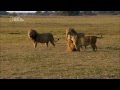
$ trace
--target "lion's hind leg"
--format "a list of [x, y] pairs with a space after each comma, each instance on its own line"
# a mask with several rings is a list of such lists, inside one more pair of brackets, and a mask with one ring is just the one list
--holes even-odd
[[55, 45], [53, 41], [50, 41], [50, 42], [55, 48]]
[[48, 47], [48, 42], [46, 42], [46, 46]]
[[95, 44], [91, 44], [93, 51], [97, 51], [97, 46]]

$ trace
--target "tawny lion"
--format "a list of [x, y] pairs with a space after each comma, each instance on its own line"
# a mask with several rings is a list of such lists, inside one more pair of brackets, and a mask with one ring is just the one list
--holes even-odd
[[76, 51], [75, 46], [73, 43], [74, 42], [70, 39], [69, 38], [67, 47], [66, 51], [69, 52]]
[[[66, 36], [68, 41], [69, 39], [72, 40], [76, 50], [77, 49], [77, 51], [80, 51], [80, 48], [82, 48], [82, 46], [85, 46], [85, 49], [86, 49], [86, 46], [91, 45], [92, 49], [93, 49], [93, 51], [97, 51], [97, 46], [96, 46], [97, 38], [103, 38], [101, 34], [101, 37], [97, 37], [97, 36], [85, 36], [85, 34], [84, 33], [77, 33], [73, 28], [69, 28], [66, 30]], [[68, 43], [69, 44], [69, 43]], [[69, 45], [68, 46], [69, 46]]]
[[85, 36], [85, 34], [83, 33], [78, 33], [74, 30], [76, 29], [71, 28], [67, 28], [69, 29], [66, 29], [66, 33], [67, 41], [68, 41], [68, 46], [71, 46], [69, 44], [72, 44], [70, 43], [69, 42], [69, 40], [72, 40], [73, 44], [74, 45], [76, 50], [79, 51], [80, 51], [80, 38]]

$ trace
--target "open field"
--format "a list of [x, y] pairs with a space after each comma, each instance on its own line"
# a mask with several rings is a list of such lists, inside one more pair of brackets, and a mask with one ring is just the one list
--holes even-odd
[[[53, 17], [51, 16], [47, 17], [28, 16], [22, 18], [26, 21], [22, 22], [9, 22], [10, 18], [8, 17], [0, 17], [0, 78], [3, 79], [3, 78], [7, 79], [11, 78], [30, 79], [80, 79], [112, 79], [119, 78], [120, 80], [120, 16], [115, 15], [117, 16], [87, 16], [67, 17], [59, 16]], [[87, 34], [85, 35], [93, 35], [100, 36], [100, 34], [102, 34], [104, 38], [100, 39], [97, 40], [98, 51], [94, 53], [89, 45], [86, 50], [82, 49], [81, 52], [77, 52], [67, 53], [66, 50], [67, 45], [66, 44], [67, 42], [65, 36], [65, 31], [68, 27], [72, 27], [76, 29], [78, 32], [83, 32]], [[43, 44], [38, 44], [37, 48], [34, 49], [33, 46], [32, 41], [29, 39], [27, 34], [29, 29], [36, 29], [39, 33], [50, 32], [54, 35], [55, 38], [60, 38], [60, 41], [57, 41], [55, 49], [49, 42], [49, 47], [47, 47]]]

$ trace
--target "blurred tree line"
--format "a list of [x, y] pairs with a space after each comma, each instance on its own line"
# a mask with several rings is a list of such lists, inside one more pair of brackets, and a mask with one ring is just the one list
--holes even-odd
[[18, 13], [20, 14], [16, 13], [9, 13], [5, 11], [0, 11], [0, 15], [14, 15], [12, 16], [21, 15], [36, 15], [49, 16], [57, 16], [55, 15], [62, 16], [75, 16], [88, 15], [116, 15], [120, 14], [120, 11], [36, 11], [36, 13]]
[[120, 14], [120, 11], [43, 11], [45, 12], [41, 11], [37, 11], [36, 14], [39, 15], [54, 15], [67, 16], [74, 16], [87, 15], [116, 15]]
[[8, 12], [4, 11], [0, 11], [0, 15], [5, 15], [10, 14]]

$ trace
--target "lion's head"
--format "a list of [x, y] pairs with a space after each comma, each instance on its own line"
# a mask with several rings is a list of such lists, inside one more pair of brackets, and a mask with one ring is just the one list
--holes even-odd
[[74, 28], [69, 27], [71, 28], [66, 29], [66, 37], [68, 37], [68, 35], [73, 35], [73, 36], [77, 35], [77, 33]]
[[32, 29], [31, 28], [28, 32], [28, 37], [34, 40], [35, 40], [37, 35], [37, 31]]

